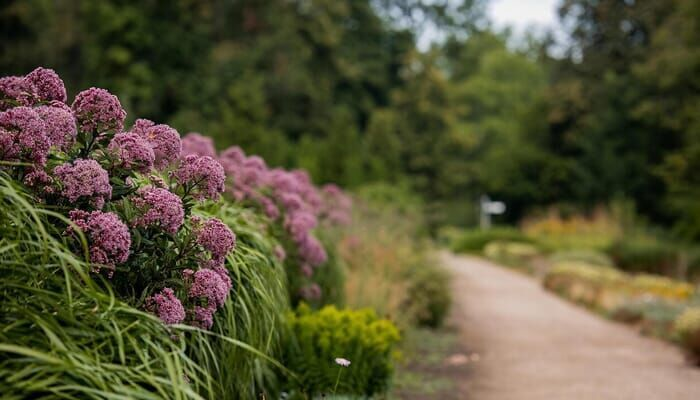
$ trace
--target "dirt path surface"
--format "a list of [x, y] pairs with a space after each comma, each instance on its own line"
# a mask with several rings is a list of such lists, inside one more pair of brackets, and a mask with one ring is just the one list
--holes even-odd
[[453, 283], [457, 320], [461, 328], [464, 345], [480, 355], [479, 363], [470, 364], [472, 372], [461, 388], [467, 399], [482, 400], [579, 399], [604, 400], [613, 399], [700, 400], [700, 369], [689, 366], [678, 349], [664, 342], [643, 337], [628, 327], [598, 317], [543, 290], [535, 280], [480, 259], [443, 254], [444, 263], [454, 273]]

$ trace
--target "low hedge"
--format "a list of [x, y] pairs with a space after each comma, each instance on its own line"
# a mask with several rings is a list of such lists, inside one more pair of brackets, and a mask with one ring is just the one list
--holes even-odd
[[577, 262], [568, 262], [555, 265], [547, 274], [543, 282], [545, 287], [581, 304], [607, 312], [614, 310], [626, 301], [639, 298], [656, 298], [671, 301], [685, 301], [693, 295], [694, 289], [690, 284], [659, 276], [645, 275], [632, 276], [614, 268], [593, 265]]
[[623, 238], [615, 242], [608, 248], [607, 252], [614, 262], [617, 267], [625, 271], [632, 272], [642, 272], [670, 276], [675, 275], [678, 262], [678, 247], [672, 243], [653, 238], [632, 236]]
[[694, 358], [700, 365], [700, 306], [696, 306], [687, 308], [674, 322], [674, 331], [683, 346]]
[[467, 230], [455, 238], [450, 248], [455, 252], [474, 253], [482, 252], [488, 243], [496, 241], [504, 241], [526, 243], [533, 243], [532, 239], [526, 236], [516, 228], [506, 227], [497, 227], [486, 230]]

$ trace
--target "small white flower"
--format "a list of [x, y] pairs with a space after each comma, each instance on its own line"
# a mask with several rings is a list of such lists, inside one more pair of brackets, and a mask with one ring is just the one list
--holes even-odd
[[348, 367], [351, 363], [352, 362], [348, 360], [343, 358], [335, 358], [335, 363], [339, 365], [344, 367]]

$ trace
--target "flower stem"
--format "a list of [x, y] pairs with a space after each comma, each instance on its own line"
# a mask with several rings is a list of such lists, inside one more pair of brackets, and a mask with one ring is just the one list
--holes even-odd
[[337, 386], [338, 386], [340, 377], [342, 373], [342, 368], [339, 368], [339, 370], [336, 381], [333, 391], [334, 396], [336, 394]]

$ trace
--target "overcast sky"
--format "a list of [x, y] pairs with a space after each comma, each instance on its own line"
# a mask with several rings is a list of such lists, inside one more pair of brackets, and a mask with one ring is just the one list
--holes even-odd
[[498, 28], [508, 25], [512, 26], [518, 32], [520, 32], [529, 26], [534, 25], [542, 28], [553, 27], [557, 26], [557, 19], [556, 10], [559, 0], [491, 0], [488, 13], [490, 18]]
[[[489, 18], [498, 30], [508, 26], [512, 27], [516, 38], [528, 28], [533, 28], [537, 31], [542, 32], [550, 28], [554, 28], [555, 32], [559, 26], [557, 14], [557, 7], [561, 0], [490, 0], [488, 7], [488, 14]], [[440, 41], [443, 37], [434, 28], [429, 26], [419, 39], [418, 43], [418, 47], [425, 50], [429, 48], [431, 42]]]

